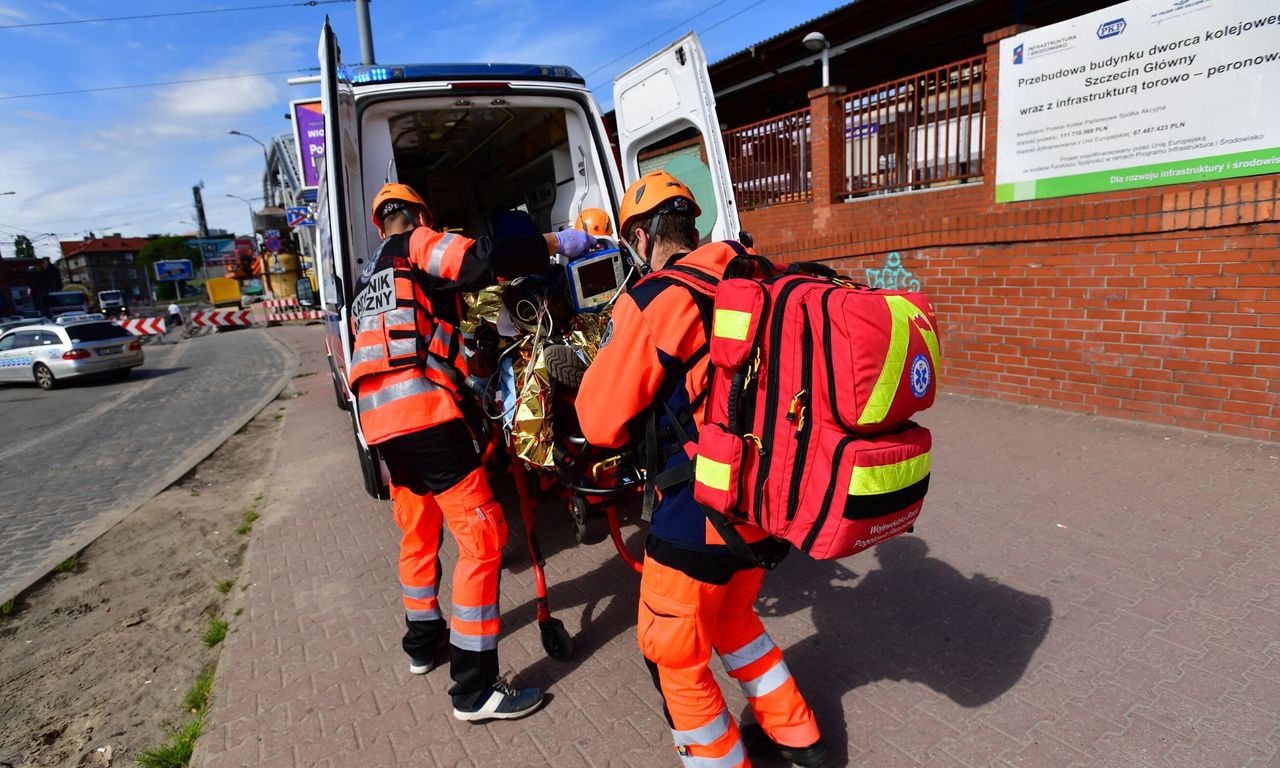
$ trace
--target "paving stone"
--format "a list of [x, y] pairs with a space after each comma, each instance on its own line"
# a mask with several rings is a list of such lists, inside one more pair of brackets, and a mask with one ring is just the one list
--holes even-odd
[[[983, 766], [1034, 768], [1089, 766], [1230, 768], [1275, 765], [1280, 691], [1280, 569], [1266, 556], [1280, 539], [1266, 524], [1280, 485], [1280, 464], [1258, 443], [945, 396], [921, 420], [935, 432], [934, 483], [917, 533], [837, 564], [792, 557], [766, 579], [759, 610], [820, 722], [836, 761], [865, 768]], [[298, 379], [274, 473], [282, 492], [269, 500], [250, 550], [251, 583], [238, 633], [223, 651], [218, 691], [193, 766], [318, 766], [364, 768], [397, 765], [500, 768], [532, 766], [674, 768], [680, 764], [635, 640], [636, 576], [621, 565], [609, 542], [577, 546], [561, 503], [540, 507], [535, 520], [546, 557], [551, 606], [575, 636], [576, 654], [568, 663], [546, 659], [534, 620], [533, 577], [514, 506], [503, 584], [502, 667], [553, 695], [547, 707], [525, 720], [471, 726], [451, 718], [447, 669], [411, 677], [402, 654], [395, 556], [398, 539], [387, 505], [364, 496], [352, 451], [348, 415], [334, 409], [319, 334], [313, 327], [272, 331], [300, 351], [302, 370], [320, 374]], [[738, 687], [713, 665], [735, 718], [748, 711]], [[1186, 466], [1218, 466], [1210, 483]], [[642, 538], [633, 525], [625, 530], [634, 552]], [[1201, 538], [1210, 521], [1221, 534], [1212, 542]], [[453, 544], [446, 536], [444, 561], [453, 562]]]

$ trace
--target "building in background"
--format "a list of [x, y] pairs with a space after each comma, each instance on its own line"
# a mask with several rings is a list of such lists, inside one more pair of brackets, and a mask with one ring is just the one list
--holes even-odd
[[122, 290], [130, 303], [147, 303], [151, 302], [150, 278], [138, 260], [139, 251], [148, 243], [147, 238], [123, 237], [117, 233], [106, 237], [88, 237], [82, 240], [60, 242], [62, 258], [57, 264], [63, 283], [73, 283], [85, 286], [94, 297], [101, 291]]
[[[945, 391], [1280, 441], [1280, 178], [1275, 101], [1239, 96], [1274, 91], [1280, 70], [1262, 64], [1274, 49], [1274, 30], [1259, 0], [1232, 0], [1179, 16], [1172, 1], [1022, 0], [859, 0], [726, 57], [709, 67], [737, 209], [758, 250], [780, 262], [822, 260], [857, 280], [878, 287], [924, 291], [935, 303], [944, 340], [940, 380]], [[651, 154], [706, 172], [704, 156], [683, 146], [692, 137], [677, 135]], [[829, 61], [829, 84], [823, 84], [823, 53]]]

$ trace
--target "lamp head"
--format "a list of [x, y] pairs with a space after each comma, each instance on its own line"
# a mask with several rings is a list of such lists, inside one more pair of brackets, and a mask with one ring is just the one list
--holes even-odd
[[810, 50], [817, 51], [829, 48], [830, 44], [826, 37], [820, 32], [814, 32], [807, 34], [803, 39], [804, 46]]

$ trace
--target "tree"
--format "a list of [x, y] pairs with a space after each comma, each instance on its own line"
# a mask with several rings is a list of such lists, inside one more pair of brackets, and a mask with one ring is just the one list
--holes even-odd
[[14, 249], [16, 258], [26, 258], [33, 259], [36, 257], [32, 241], [26, 235], [16, 235], [14, 242]]
[[179, 236], [164, 236], [152, 240], [142, 247], [136, 260], [154, 283], [157, 299], [177, 298], [177, 282], [168, 282], [156, 283], [153, 265], [158, 261], [181, 260], [190, 260], [195, 268], [201, 265], [201, 257], [199, 251], [188, 244], [187, 238]]

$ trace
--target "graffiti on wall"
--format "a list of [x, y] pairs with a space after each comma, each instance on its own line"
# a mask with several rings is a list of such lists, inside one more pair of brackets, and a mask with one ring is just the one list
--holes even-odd
[[917, 292], [921, 290], [921, 282], [902, 266], [900, 254], [896, 251], [888, 253], [883, 268], [865, 268], [866, 283], [871, 287], [894, 290], [903, 290]]

